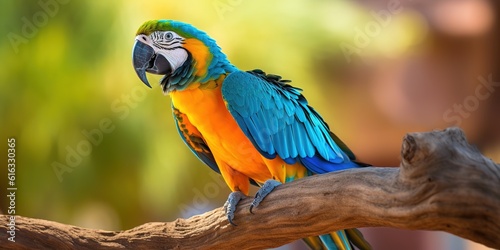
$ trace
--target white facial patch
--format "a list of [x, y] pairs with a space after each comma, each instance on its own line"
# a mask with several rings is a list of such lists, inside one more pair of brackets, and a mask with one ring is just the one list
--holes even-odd
[[183, 65], [186, 60], [188, 56], [187, 52], [182, 48], [182, 42], [185, 39], [173, 31], [156, 31], [150, 35], [155, 53], [163, 55], [169, 62], [172, 68], [172, 72]]
[[183, 49], [182, 48], [178, 48], [170, 50], [160, 50], [156, 48], [155, 49], [157, 54], [161, 54], [162, 55], [167, 59], [170, 64], [172, 68], [172, 72], [173, 72], [178, 68], [182, 66], [186, 60], [188, 56], [187, 52]]

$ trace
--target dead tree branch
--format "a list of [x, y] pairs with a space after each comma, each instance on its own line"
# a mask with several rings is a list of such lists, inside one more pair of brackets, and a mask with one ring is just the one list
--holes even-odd
[[0, 240], [3, 249], [215, 249], [259, 249], [279, 246], [303, 237], [321, 234], [345, 228], [364, 227], [390, 227], [403, 229], [436, 230], [444, 231], [496, 248], [500, 248], [500, 166], [482, 155], [473, 147], [469, 145], [460, 129], [454, 128], [441, 131], [408, 134], [404, 139], [402, 149], [402, 160], [400, 168], [366, 168], [319, 175], [302, 179], [280, 186], [266, 198], [264, 202], [252, 214], [248, 212], [251, 199], [241, 201], [236, 213], [236, 227], [229, 224], [221, 208], [199, 215], [166, 223], [148, 223], [126, 231], [115, 232], [82, 228], [49, 221], [18, 216], [15, 244], [7, 240], [7, 215], [1, 215]]

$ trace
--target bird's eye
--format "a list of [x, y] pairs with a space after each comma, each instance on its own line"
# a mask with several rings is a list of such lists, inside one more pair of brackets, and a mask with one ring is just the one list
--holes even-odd
[[173, 39], [174, 37], [173, 33], [171, 32], [166, 32], [164, 36], [164, 39], [167, 41], [169, 41]]

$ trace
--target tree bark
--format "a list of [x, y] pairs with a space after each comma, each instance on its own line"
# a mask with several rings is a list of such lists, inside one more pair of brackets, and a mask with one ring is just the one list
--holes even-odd
[[500, 248], [500, 166], [484, 156], [474, 147], [468, 144], [462, 131], [456, 127], [444, 130], [422, 133], [412, 133], [405, 136], [402, 147], [400, 168], [369, 167], [313, 176], [279, 186], [254, 210], [254, 214], [249, 213], [250, 198], [242, 200], [237, 209], [234, 222], [239, 226], [233, 226], [229, 224], [222, 208], [189, 218], [166, 223], [160, 222], [147, 223], [129, 230], [115, 232], [82, 228], [39, 219], [17, 216], [15, 244], [8, 241], [6, 215], [1, 215], [0, 240], [3, 249], [217, 249], [258, 249], [276, 247], [304, 237], [323, 234], [341, 229], [360, 227], [390, 227], [402, 229], [445, 231], [493, 248]]

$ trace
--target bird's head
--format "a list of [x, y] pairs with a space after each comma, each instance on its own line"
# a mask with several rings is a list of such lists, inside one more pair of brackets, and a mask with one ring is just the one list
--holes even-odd
[[138, 30], [136, 35], [135, 42], [133, 49], [133, 65], [138, 76], [147, 86], [151, 87], [146, 76], [146, 72], [165, 76], [159, 81], [165, 93], [175, 90], [183, 90], [192, 83], [196, 82], [202, 84], [217, 78], [222, 74], [231, 72], [235, 70], [215, 42], [205, 33], [188, 24], [171, 20], [155, 20], [145, 22]]

